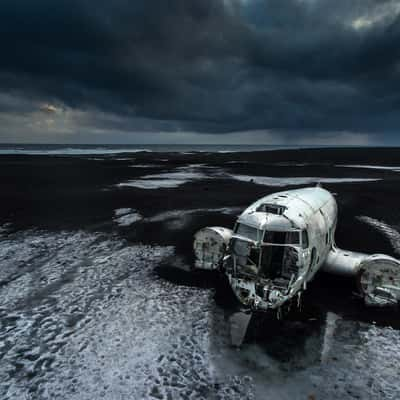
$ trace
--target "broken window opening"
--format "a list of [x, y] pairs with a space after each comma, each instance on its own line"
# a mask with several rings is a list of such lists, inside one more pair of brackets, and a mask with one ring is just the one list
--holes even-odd
[[236, 262], [236, 271], [248, 274], [255, 275], [258, 273], [259, 257], [260, 248], [255, 247], [250, 243], [246, 241], [234, 238], [231, 244], [232, 253]]
[[263, 241], [266, 243], [275, 244], [279, 244], [283, 245], [286, 244], [299, 245], [300, 243], [300, 232], [298, 231], [265, 231]]
[[278, 215], [282, 215], [286, 209], [286, 208], [287, 207], [274, 204], [261, 204], [257, 209], [256, 211], [261, 212], [263, 212]]
[[295, 248], [288, 246], [276, 246], [262, 245], [261, 262], [259, 269], [259, 276], [273, 280], [277, 279], [288, 284], [290, 280], [297, 277], [299, 268], [297, 264], [298, 262], [298, 254]]
[[[298, 264], [298, 253], [296, 249], [289, 245], [285, 245], [277, 246], [269, 244], [265, 244], [260, 247], [255, 246], [250, 242], [237, 238], [233, 238], [231, 244], [231, 250], [235, 263], [235, 271], [240, 274], [249, 275], [257, 275], [263, 278], [279, 281], [281, 285], [288, 286], [291, 280], [297, 278], [299, 269]], [[297, 233], [297, 243], [301, 232], [291, 231], [293, 232], [272, 232], [278, 233], [277, 240], [283, 239], [286, 240], [287, 233]], [[290, 240], [295, 241], [290, 235]]]

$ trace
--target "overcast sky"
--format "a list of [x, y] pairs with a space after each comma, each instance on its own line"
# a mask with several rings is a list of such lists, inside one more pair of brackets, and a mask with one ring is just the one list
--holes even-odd
[[97, 143], [251, 143], [296, 144], [400, 144], [400, 0], [136, 0], [0, 0], [0, 142]]

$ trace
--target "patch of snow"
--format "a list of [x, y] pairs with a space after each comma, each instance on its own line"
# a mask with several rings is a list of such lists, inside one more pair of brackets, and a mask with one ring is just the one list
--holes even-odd
[[290, 167], [293, 166], [300, 167], [312, 165], [313, 164], [307, 163], [299, 163], [283, 162], [277, 162], [279, 163], [275, 163], [275, 165], [280, 166], [286, 166]]
[[193, 180], [203, 179], [207, 176], [206, 175], [200, 172], [194, 171], [187, 169], [189, 170], [185, 170], [174, 172], [170, 172], [158, 174], [148, 175], [143, 178], [150, 179], [163, 179], [176, 180], [174, 181], [180, 180], [184, 181]]
[[118, 237], [95, 233], [75, 232], [46, 232], [32, 230], [12, 234], [0, 242], [0, 320], [0, 399], [42, 399], [65, 398], [73, 400], [106, 399], [193, 398], [250, 399], [252, 387], [250, 383], [243, 384], [240, 377], [234, 379], [230, 376], [216, 378], [210, 355], [210, 316], [213, 312], [213, 292], [208, 289], [180, 286], [157, 277], [153, 270], [161, 261], [174, 255], [173, 247], [129, 245]]
[[128, 167], [135, 168], [154, 168], [163, 167], [159, 164], [134, 164], [136, 165], [131, 165]]
[[138, 213], [132, 213], [130, 214], [124, 215], [114, 220], [119, 226], [121, 226], [125, 227], [131, 225], [136, 222], [142, 219], [142, 216]]
[[207, 179], [232, 179], [247, 182], [252, 182], [261, 185], [282, 187], [282, 186], [310, 184], [319, 183], [341, 183], [364, 182], [372, 182], [382, 180], [377, 178], [348, 178], [314, 177], [282, 177], [260, 176], [255, 176], [235, 174], [229, 174], [219, 167], [215, 167], [204, 164], [190, 164], [186, 166], [177, 168], [171, 172], [166, 172], [158, 174], [153, 174], [144, 176], [139, 179], [130, 180], [117, 185], [120, 187], [133, 187], [145, 189], [176, 188], [188, 182]]
[[338, 167], [353, 168], [359, 168], [381, 170], [390, 170], [396, 172], [400, 172], [400, 166], [388, 166], [370, 165], [334, 165]]
[[178, 230], [182, 229], [187, 226], [195, 215], [199, 213], [218, 213], [228, 215], [233, 215], [238, 214], [242, 211], [242, 207], [222, 207], [220, 208], [209, 208], [187, 209], [174, 210], [166, 211], [145, 219], [145, 222], [166, 222], [169, 229], [174, 230]]
[[177, 168], [175, 171], [156, 174], [146, 175], [139, 179], [132, 180], [118, 184], [119, 187], [134, 187], [142, 189], [176, 188], [188, 182], [205, 179], [209, 176], [199, 169], [203, 166], [200, 164]]
[[175, 188], [183, 185], [187, 181], [177, 180], [158, 179], [160, 180], [152, 179], [141, 179], [137, 180], [132, 180], [118, 184], [118, 187], [133, 187], [143, 189], [152, 189], [171, 188]]
[[363, 222], [373, 227], [385, 235], [389, 240], [396, 254], [400, 255], [400, 233], [392, 226], [382, 221], [366, 216], [359, 216], [358, 219]]
[[119, 208], [114, 211], [115, 216], [120, 216], [134, 212], [135, 210], [131, 208]]
[[283, 186], [298, 185], [318, 183], [340, 183], [363, 182], [369, 182], [378, 181], [381, 179], [359, 178], [340, 178], [318, 177], [274, 177], [260, 176], [238, 175], [231, 175], [232, 178], [241, 181], [245, 182], [249, 182], [261, 185], [272, 186]]
[[178, 218], [182, 215], [189, 214], [202, 213], [206, 212], [215, 213], [228, 214], [226, 215], [234, 214], [241, 211], [243, 209], [240, 207], [223, 207], [219, 208], [207, 208], [187, 209], [183, 209], [167, 211], [157, 214], [154, 216], [147, 219], [148, 221], [153, 222], [158, 222], [173, 218]]
[[114, 211], [115, 215], [114, 222], [116, 222], [119, 226], [123, 226], [125, 227], [130, 225], [142, 219], [142, 217], [136, 210], [129, 208], [121, 208]]
[[10, 223], [6, 223], [2, 225], [0, 225], [0, 235], [5, 234], [9, 231], [9, 228], [13, 225]]

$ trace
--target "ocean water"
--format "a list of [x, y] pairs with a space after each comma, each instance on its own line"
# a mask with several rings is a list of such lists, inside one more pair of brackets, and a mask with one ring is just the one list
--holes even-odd
[[243, 144], [245, 145], [215, 144], [206, 145], [188, 144], [101, 144], [97, 145], [67, 144], [0, 144], [0, 155], [5, 154], [50, 155], [65, 155], [114, 154], [125, 153], [148, 152], [167, 152], [182, 153], [205, 152], [217, 152], [221, 153], [277, 150], [307, 148], [312, 148], [331, 147], [333, 146], [313, 146], [309, 145], [305, 146], [283, 145], [261, 145]]

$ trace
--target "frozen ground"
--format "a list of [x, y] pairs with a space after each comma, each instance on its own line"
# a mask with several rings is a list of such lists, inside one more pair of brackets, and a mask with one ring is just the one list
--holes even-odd
[[129, 226], [138, 221], [142, 219], [142, 216], [136, 210], [129, 208], [121, 208], [114, 211], [115, 216], [114, 218], [114, 222], [116, 223], [120, 226], [125, 227]]
[[387, 170], [396, 172], [400, 172], [400, 166], [390, 166], [370, 165], [336, 165], [339, 167], [343, 167], [357, 169], [368, 169], [383, 170]]
[[202, 214], [207, 213], [212, 213], [230, 215], [239, 215], [242, 210], [242, 207], [224, 207], [220, 208], [192, 209], [172, 210], [160, 213], [153, 216], [144, 220], [147, 222], [163, 222], [169, 230], [178, 230], [186, 228], [192, 220], [193, 216]]
[[[179, 167], [174, 170], [167, 172], [142, 176], [140, 179], [134, 179], [124, 182], [118, 184], [119, 187], [132, 187], [144, 189], [176, 188], [186, 183], [196, 181], [210, 179], [231, 179], [246, 182], [251, 182], [259, 185], [263, 185], [275, 187], [280, 187], [321, 183], [342, 183], [365, 182], [370, 182], [379, 181], [379, 178], [364, 178], [352, 177], [348, 178], [332, 177], [311, 177], [307, 176], [297, 177], [281, 177], [250, 175], [231, 174], [219, 167], [214, 167], [203, 164], [190, 164], [183, 167]], [[299, 166], [298, 163], [293, 166]], [[300, 164], [302, 166], [307, 164]]]
[[[139, 179], [129, 180], [129, 181], [118, 184], [119, 187], [134, 187], [142, 189], [176, 188], [188, 182], [197, 181], [207, 179], [212, 179], [219, 176], [223, 177], [226, 175], [223, 170], [204, 164], [191, 164], [177, 168], [169, 172], [165, 172], [158, 174], [152, 174], [143, 176]], [[131, 167], [138, 167], [135, 165]]]
[[393, 249], [397, 256], [400, 256], [400, 233], [395, 227], [388, 224], [383, 221], [377, 220], [373, 218], [366, 216], [359, 216], [358, 219], [363, 222], [371, 226], [376, 229], [380, 232], [389, 240], [391, 244]]
[[400, 336], [396, 330], [343, 319], [330, 313], [302, 322], [288, 322], [281, 332], [261, 342], [248, 342], [241, 351], [230, 347], [228, 311], [217, 307], [213, 299], [213, 290], [177, 285], [158, 277], [153, 270], [162, 261], [173, 255], [173, 248], [130, 245], [115, 236], [96, 233], [74, 232], [46, 232], [34, 230], [10, 234], [4, 227], [0, 242], [0, 312], [1, 318], [0, 341], [0, 399], [120, 399], [124, 398], [143, 399], [223, 399], [275, 399], [340, 398], [385, 399], [399, 399], [398, 366], [400, 362]]
[[[18, 400], [77, 399], [281, 399], [285, 400], [354, 399], [400, 399], [400, 341], [398, 312], [366, 309], [344, 283], [318, 276], [307, 292], [310, 300], [301, 316], [280, 322], [253, 320], [243, 347], [239, 350], [230, 347], [231, 295], [208, 275], [189, 273], [193, 233], [204, 226], [217, 225], [233, 227], [236, 215], [255, 199], [278, 190], [276, 184], [304, 184], [320, 176], [331, 180], [323, 185], [335, 193], [339, 206], [338, 245], [357, 251], [383, 252], [398, 257], [400, 217], [398, 206], [400, 174], [385, 168], [364, 168], [353, 171], [335, 165], [399, 166], [398, 153], [377, 148], [374, 152], [350, 149], [347, 154], [343, 150], [311, 151], [241, 155], [189, 154], [185, 155], [138, 153], [134, 157], [105, 155], [66, 157], [0, 156], [0, 201], [0, 324], [0, 399]], [[118, 182], [139, 181], [156, 190], [118, 189]], [[142, 167], [131, 168], [133, 161]]]
[[178, 286], [157, 277], [152, 270], [163, 258], [173, 253], [173, 249], [166, 247], [130, 246], [115, 237], [79, 232], [52, 233], [35, 231], [28, 231], [18, 234], [3, 234], [0, 244], [0, 309], [1, 319], [0, 342], [0, 399], [43, 399], [66, 398], [70, 399], [171, 398], [208, 398], [212, 395], [221, 398], [251, 398], [251, 388], [240, 384], [242, 378], [226, 376], [217, 384], [210, 356], [209, 323], [212, 302], [210, 290]]
[[214, 336], [215, 342], [212, 351], [212, 357], [217, 373], [248, 377], [255, 399], [299, 400], [304, 399], [398, 399], [400, 395], [400, 387], [398, 379], [400, 356], [400, 334], [395, 330], [344, 319], [328, 311], [315, 320], [305, 321], [288, 321], [272, 334], [268, 333], [268, 328], [263, 332], [264, 338], [258, 342], [247, 343], [239, 352], [227, 346], [229, 340], [224, 329]]
[[187, 182], [197, 180], [206, 179], [207, 175], [200, 170], [198, 166], [188, 166], [177, 168], [175, 171], [157, 174], [146, 175], [139, 179], [132, 180], [118, 184], [119, 187], [134, 187], [142, 189], [150, 189], [171, 188], [175, 188], [184, 184]]
[[251, 182], [261, 185], [283, 187], [291, 185], [309, 185], [319, 183], [341, 183], [364, 182], [370, 182], [377, 181], [380, 179], [358, 178], [338, 178], [316, 177], [277, 177], [259, 176], [237, 175], [232, 175], [232, 178], [240, 181]]

